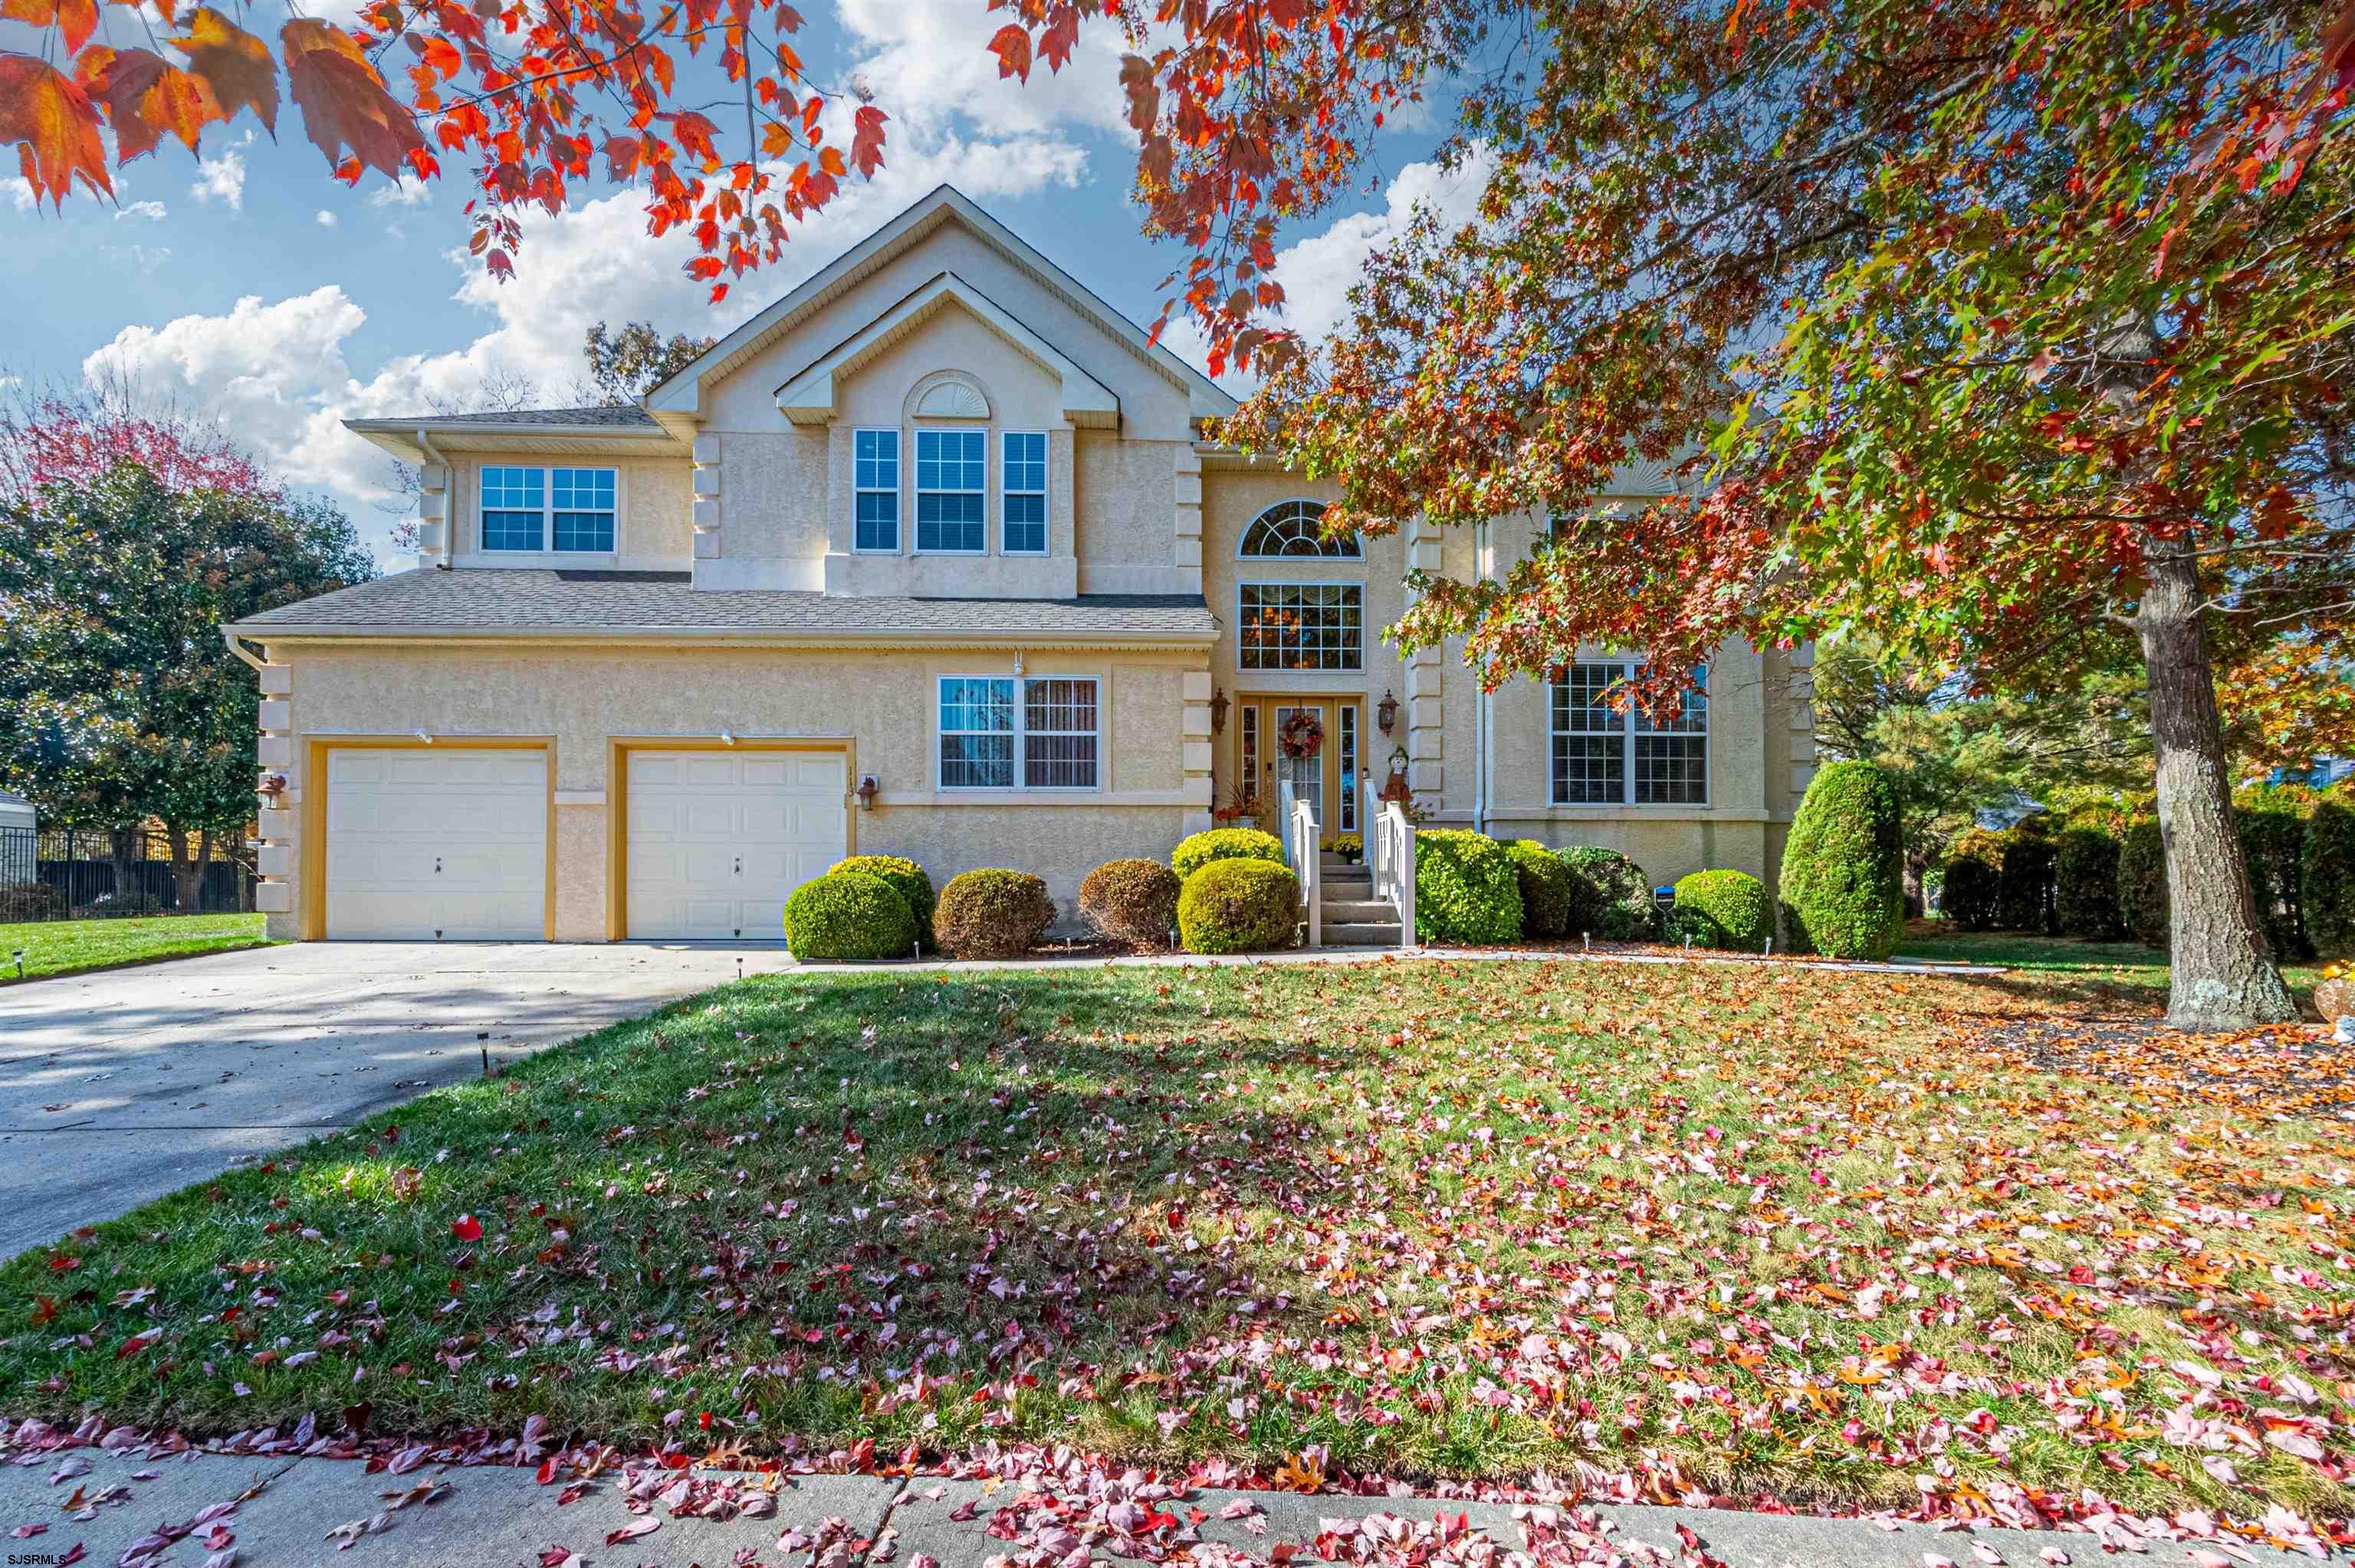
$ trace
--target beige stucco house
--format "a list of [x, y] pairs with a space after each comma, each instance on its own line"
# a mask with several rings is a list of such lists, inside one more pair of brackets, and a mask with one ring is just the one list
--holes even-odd
[[[1662, 734], [1594, 704], [1621, 662], [1605, 657], [1486, 696], [1446, 649], [1400, 661], [1379, 634], [1401, 611], [1409, 561], [1465, 576], [1518, 559], [1534, 524], [1334, 543], [1318, 535], [1322, 487], [1206, 440], [1231, 398], [964, 196], [941, 188], [646, 396], [642, 406], [349, 422], [423, 474], [419, 567], [229, 628], [262, 680], [261, 905], [278, 938], [537, 938], [570, 941], [774, 938], [785, 893], [847, 852], [906, 854], [935, 878], [993, 864], [1038, 872], [1067, 910], [1086, 871], [1114, 856], [1161, 857], [1221, 805], [1275, 800], [1280, 779], [1316, 799], [1325, 833], [1350, 832], [1395, 766], [1437, 821], [1630, 851], [1657, 880], [1722, 865], [1769, 876], [1813, 758], [1803, 681], [1790, 655], [1730, 645], [1708, 672], [1706, 702]], [[1288, 757], [1279, 739], [1305, 713], [1322, 734], [1312, 756]]]

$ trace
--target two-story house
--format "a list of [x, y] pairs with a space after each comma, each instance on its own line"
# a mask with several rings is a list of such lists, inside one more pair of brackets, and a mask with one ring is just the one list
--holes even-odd
[[1409, 562], [1466, 575], [1516, 559], [1534, 524], [1334, 543], [1318, 534], [1326, 489], [1205, 440], [1231, 398], [960, 194], [940, 188], [630, 407], [351, 421], [350, 427], [423, 472], [418, 568], [266, 613], [227, 630], [262, 681], [262, 906], [279, 938], [773, 938], [785, 894], [848, 852], [906, 854], [935, 878], [993, 864], [1039, 873], [1067, 911], [1085, 872], [1114, 856], [1163, 857], [1220, 804], [1274, 801], [1284, 779], [1316, 800], [1325, 833], [1350, 832], [1394, 768], [1436, 820], [1505, 834], [1624, 848], [1658, 879], [1711, 865], [1771, 875], [1813, 758], [1803, 682], [1789, 655], [1727, 646], [1685, 719], [1657, 730], [1599, 703], [1626, 656], [1606, 655], [1485, 695], [1445, 649], [1400, 660], [1380, 634], [1401, 612]]

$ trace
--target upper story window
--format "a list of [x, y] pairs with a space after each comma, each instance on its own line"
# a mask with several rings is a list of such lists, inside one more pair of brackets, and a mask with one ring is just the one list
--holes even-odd
[[1244, 530], [1239, 551], [1240, 558], [1300, 557], [1354, 560], [1363, 558], [1360, 545], [1355, 535], [1327, 538], [1319, 532], [1327, 505], [1312, 500], [1288, 500], [1263, 510]]
[[859, 429], [854, 433], [855, 550], [896, 553], [900, 547], [900, 432], [896, 429]]
[[1238, 587], [1238, 624], [1241, 630], [1241, 668], [1260, 671], [1357, 671], [1362, 669], [1363, 585], [1357, 583], [1245, 583]]
[[480, 470], [481, 548], [486, 552], [614, 553], [616, 547], [617, 471], [612, 468], [549, 468], [487, 464]]
[[939, 681], [939, 783], [942, 789], [1093, 789], [1098, 780], [1098, 686], [1094, 678], [1060, 676], [1049, 678], [944, 677]]
[[1656, 725], [1633, 707], [1622, 714], [1609, 705], [1610, 693], [1643, 667], [1627, 661], [1593, 661], [1572, 663], [1551, 686], [1552, 800], [1558, 804], [1706, 805], [1708, 800], [1708, 705], [1705, 670], [1698, 672], [1698, 688], [1687, 694], [1679, 716]]
[[1047, 512], [1047, 438], [1043, 432], [1007, 431], [1003, 436], [1002, 509], [1003, 513], [1001, 548], [1005, 554], [1046, 554], [1048, 547]]
[[986, 549], [986, 433], [979, 429], [919, 429], [916, 433], [917, 549], [921, 552], [982, 553]]

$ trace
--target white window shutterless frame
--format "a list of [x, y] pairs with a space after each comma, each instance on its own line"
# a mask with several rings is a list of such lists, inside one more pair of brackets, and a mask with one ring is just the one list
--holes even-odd
[[1094, 791], [1101, 775], [1100, 683], [1094, 676], [1050, 675], [1027, 678], [1005, 676], [942, 676], [938, 682], [937, 788], [945, 792], [966, 789], [1063, 791]]
[[479, 550], [485, 554], [617, 555], [621, 488], [618, 470], [614, 467], [484, 464], [478, 471]]
[[1000, 551], [1007, 555], [1045, 555], [1049, 549], [1048, 493], [1048, 439], [1044, 431], [1003, 431], [1002, 437]]
[[854, 431], [854, 517], [853, 551], [862, 553], [899, 554], [900, 547], [900, 432], [895, 429], [861, 429]]

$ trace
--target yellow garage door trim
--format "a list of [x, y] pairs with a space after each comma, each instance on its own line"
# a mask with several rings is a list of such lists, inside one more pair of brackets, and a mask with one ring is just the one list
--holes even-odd
[[356, 735], [306, 740], [304, 777], [300, 921], [304, 940], [325, 940], [329, 864], [327, 832], [332, 753], [345, 750], [535, 751], [541, 754], [545, 779], [545, 836], [543, 855], [542, 940], [554, 940], [556, 863], [555, 745], [553, 736], [435, 736], [431, 741], [411, 736]]

